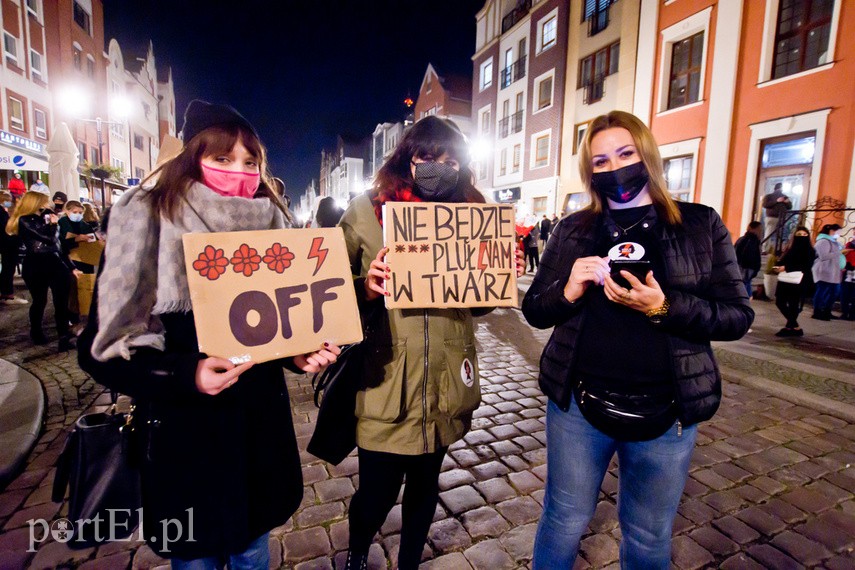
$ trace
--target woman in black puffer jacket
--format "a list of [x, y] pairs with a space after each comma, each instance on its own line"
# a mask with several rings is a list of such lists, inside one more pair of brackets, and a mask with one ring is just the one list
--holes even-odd
[[[535, 541], [533, 569], [573, 567], [581, 536], [595, 510], [598, 492], [613, 454], [619, 457], [619, 519], [622, 533], [621, 565], [630, 568], [669, 568], [672, 525], [685, 482], [697, 432], [696, 423], [712, 418], [721, 400], [721, 381], [710, 345], [711, 340], [736, 340], [746, 333], [753, 319], [729, 233], [717, 213], [705, 205], [676, 203], [668, 193], [657, 144], [648, 128], [631, 114], [615, 111], [592, 121], [580, 152], [580, 172], [591, 199], [590, 207], [559, 222], [542, 256], [540, 267], [524, 300], [523, 312], [530, 324], [539, 328], [556, 327], [541, 357], [540, 386], [550, 400], [547, 407], [547, 453], [548, 471], [544, 509]], [[615, 262], [630, 262], [635, 273], [619, 271]]]

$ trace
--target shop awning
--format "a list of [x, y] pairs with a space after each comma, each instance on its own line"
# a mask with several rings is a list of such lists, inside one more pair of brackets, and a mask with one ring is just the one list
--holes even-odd
[[14, 149], [3, 146], [0, 146], [0, 169], [7, 170], [20, 170], [27, 171], [48, 172], [49, 168], [48, 160], [42, 158], [38, 158], [25, 153], [18, 149]]

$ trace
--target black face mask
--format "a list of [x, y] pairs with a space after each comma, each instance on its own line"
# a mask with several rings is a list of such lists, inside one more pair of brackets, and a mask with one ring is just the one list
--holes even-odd
[[444, 202], [449, 200], [455, 195], [459, 178], [459, 172], [447, 164], [436, 162], [415, 163], [415, 191], [417, 195], [426, 201]]
[[592, 173], [591, 184], [594, 191], [604, 198], [620, 204], [628, 203], [635, 199], [649, 181], [649, 175], [643, 162], [639, 162], [613, 171]]

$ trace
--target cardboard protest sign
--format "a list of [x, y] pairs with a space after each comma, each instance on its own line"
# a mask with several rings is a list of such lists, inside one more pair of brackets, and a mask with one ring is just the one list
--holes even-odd
[[362, 330], [343, 233], [340, 228], [299, 229], [187, 234], [183, 236], [186, 268], [200, 351], [209, 355], [227, 358], [236, 363], [249, 361], [260, 362], [317, 351], [326, 340], [340, 345], [362, 341]]
[[496, 204], [386, 202], [383, 213], [384, 241], [389, 250], [385, 258], [391, 268], [391, 278], [385, 282], [390, 295], [386, 297], [386, 307], [391, 308], [432, 308], [518, 306], [518, 296], [516, 276], [514, 210], [512, 206]]
[[77, 248], [72, 249], [69, 253], [69, 258], [74, 261], [77, 261], [91, 265], [96, 266], [100, 265], [100, 260], [106, 244], [102, 241], [94, 241], [92, 242], [79, 242]]

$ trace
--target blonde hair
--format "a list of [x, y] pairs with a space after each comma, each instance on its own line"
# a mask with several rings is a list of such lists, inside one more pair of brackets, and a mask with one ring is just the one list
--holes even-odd
[[87, 202], [83, 203], [84, 217], [84, 221], [89, 222], [100, 222], [100, 218], [98, 212], [92, 204]]
[[592, 190], [591, 183], [593, 171], [591, 144], [592, 139], [602, 131], [613, 128], [621, 128], [627, 130], [632, 137], [639, 155], [647, 170], [649, 177], [648, 192], [659, 215], [670, 225], [677, 225], [681, 223], [682, 217], [677, 205], [667, 188], [664, 172], [663, 162], [656, 141], [648, 127], [637, 117], [627, 112], [616, 110], [604, 115], [596, 117], [590, 124], [581, 145], [579, 160], [580, 177], [588, 192], [590, 199], [589, 211], [600, 215], [606, 208], [600, 195]]
[[6, 226], [6, 233], [9, 235], [18, 235], [18, 230], [20, 217], [33, 214], [46, 207], [50, 204], [50, 198], [46, 195], [40, 192], [28, 191], [18, 200], [16, 207]]
[[70, 200], [65, 203], [63, 210], [68, 213], [72, 208], [77, 208], [81, 210], [84, 210], [82, 203], [76, 200]]

